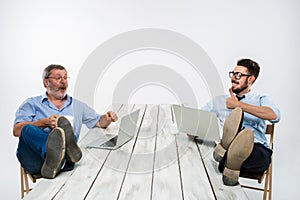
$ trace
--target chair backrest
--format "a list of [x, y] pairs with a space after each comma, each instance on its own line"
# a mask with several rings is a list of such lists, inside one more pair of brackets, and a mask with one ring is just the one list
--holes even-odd
[[[269, 139], [269, 145], [270, 149], [274, 150], [273, 149], [273, 145], [274, 133], [275, 124], [268, 124], [266, 130], [265, 134], [268, 135]], [[262, 174], [251, 174], [243, 172], [241, 172], [240, 177], [248, 178], [253, 179], [257, 179], [260, 184], [264, 178], [265, 173], [266, 175], [267, 170]], [[270, 166], [271, 164], [272, 166], [272, 161], [271, 162]], [[272, 160], [272, 156], [271, 159]]]
[[269, 143], [270, 149], [273, 149], [273, 145], [274, 133], [275, 124], [268, 124], [266, 129], [266, 133], [264, 134], [270, 135]]
[[[243, 185], [241, 184], [242, 187], [250, 189], [264, 191], [263, 198], [265, 200], [267, 197], [268, 194], [268, 199], [271, 200], [272, 198], [272, 156], [271, 158], [271, 162], [268, 169], [262, 174], [261, 175], [247, 174], [240, 174], [240, 177], [254, 179], [258, 180], [258, 183], [262, 183], [262, 181], [266, 175], [265, 181], [264, 188], [250, 186], [248, 185]], [[275, 124], [268, 124], [266, 130], [265, 134], [268, 135], [269, 135], [269, 146], [273, 151], [273, 146], [274, 132]]]

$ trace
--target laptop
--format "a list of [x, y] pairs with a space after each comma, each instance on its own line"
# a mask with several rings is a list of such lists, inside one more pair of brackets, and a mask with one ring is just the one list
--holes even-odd
[[219, 141], [220, 139], [219, 128], [219, 123], [216, 115], [214, 112], [210, 112], [193, 108], [181, 106], [179, 105], [173, 105], [173, 111], [174, 113], [178, 131], [181, 132], [185, 133], [190, 135], [197, 136], [196, 138], [201, 141], [214, 142]]
[[137, 127], [137, 123], [140, 110], [140, 109], [137, 110], [121, 118], [120, 126], [119, 126], [117, 135], [113, 135], [107, 136], [109, 135], [103, 135], [100, 133], [98, 134], [102, 136], [96, 139], [98, 140], [93, 141], [86, 146], [86, 147], [91, 148], [96, 148], [107, 149], [112, 150], [120, 148], [121, 146], [130, 141], [133, 137], [135, 133]]

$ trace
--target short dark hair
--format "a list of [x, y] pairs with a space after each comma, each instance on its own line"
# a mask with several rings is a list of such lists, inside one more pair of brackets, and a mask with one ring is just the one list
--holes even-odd
[[64, 67], [61, 65], [56, 64], [52, 64], [48, 66], [44, 69], [43, 74], [43, 79], [48, 78], [51, 72], [51, 70], [55, 69], [64, 70], [66, 71], [65, 67]]
[[260, 67], [258, 63], [250, 59], [241, 59], [237, 61], [237, 65], [240, 66], [246, 67], [248, 70], [249, 74], [253, 75], [255, 78], [254, 82], [255, 81], [259, 75], [260, 69]]

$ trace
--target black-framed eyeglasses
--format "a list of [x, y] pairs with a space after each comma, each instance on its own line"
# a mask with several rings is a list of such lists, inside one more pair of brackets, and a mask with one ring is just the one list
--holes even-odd
[[62, 79], [66, 81], [71, 79], [69, 78], [71, 77], [63, 77], [59, 76], [61, 77], [47, 77], [47, 79], [51, 78], [57, 81], [58, 82], [60, 82]]
[[231, 72], [229, 72], [229, 76], [231, 79], [234, 75], [237, 80], [238, 80], [243, 76], [251, 76], [251, 74], [244, 74], [240, 72], [229, 71]]

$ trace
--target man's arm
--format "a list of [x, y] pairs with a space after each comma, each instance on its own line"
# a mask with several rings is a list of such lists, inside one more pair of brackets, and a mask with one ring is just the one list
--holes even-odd
[[259, 118], [266, 120], [275, 120], [277, 119], [277, 115], [276, 114], [270, 107], [264, 106], [257, 106], [244, 103], [239, 101], [233, 93], [231, 89], [229, 89], [230, 97], [229, 96], [226, 100], [226, 107], [230, 109], [233, 109], [237, 107], [241, 107], [243, 111], [253, 115]]
[[276, 114], [275, 113], [270, 107], [264, 106], [256, 106], [248, 104], [241, 102], [239, 102], [239, 107], [241, 107], [243, 111], [253, 115], [259, 118], [266, 120], [276, 120], [277, 118]]
[[28, 124], [32, 124], [33, 125], [41, 128], [50, 127], [52, 129], [56, 127], [56, 118], [59, 116], [55, 115], [51, 115], [50, 117], [41, 119], [33, 122], [20, 122], [15, 124], [13, 128], [13, 135], [16, 137], [20, 137], [21, 135], [21, 131], [24, 126]]

